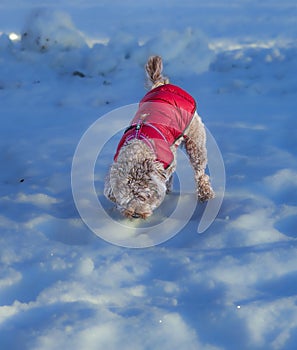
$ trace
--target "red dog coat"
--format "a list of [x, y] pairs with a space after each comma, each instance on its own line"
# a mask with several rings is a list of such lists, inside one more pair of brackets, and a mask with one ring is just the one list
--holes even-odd
[[122, 146], [127, 144], [133, 139], [138, 139], [142, 140], [155, 152], [157, 160], [163, 163], [165, 169], [171, 164], [174, 158], [173, 154], [170, 148], [181, 136], [186, 136], [184, 133], [193, 118], [196, 108], [196, 103], [193, 97], [181, 88], [171, 84], [166, 84], [157, 87], [147, 93], [139, 103], [139, 107], [130, 125], [126, 130], [118, 145], [114, 160], [116, 161], [119, 153]]

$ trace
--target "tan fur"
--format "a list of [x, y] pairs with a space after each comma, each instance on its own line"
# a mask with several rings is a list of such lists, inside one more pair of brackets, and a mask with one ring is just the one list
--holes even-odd
[[[134, 139], [126, 145], [122, 147], [118, 155], [117, 161], [112, 164], [110, 171], [106, 179], [104, 193], [107, 198], [116, 203], [117, 207], [123, 215], [129, 218], [138, 217], [145, 219], [150, 216], [153, 212], [162, 202], [167, 194], [171, 189], [172, 175], [176, 168], [176, 147], [173, 145], [171, 149], [174, 155], [174, 160], [170, 167], [165, 170], [162, 163], [156, 160], [156, 156], [152, 150], [142, 140]], [[205, 201], [214, 197], [214, 193], [210, 184], [209, 177], [205, 174], [205, 170], [207, 163], [206, 138], [204, 125], [196, 112], [194, 117], [185, 133], [187, 137], [179, 139], [178, 144], [184, 143], [189, 159], [194, 171], [194, 175], [197, 189], [197, 196], [200, 201]], [[159, 85], [169, 83], [168, 79], [163, 77], [162, 72], [162, 59], [158, 56], [151, 56], [146, 65], [146, 70], [153, 88]]]
[[151, 88], [152, 89], [160, 85], [168, 84], [169, 83], [169, 79], [168, 78], [163, 76], [162, 73], [163, 67], [162, 58], [159, 56], [151, 56], [148, 60], [145, 69], [149, 80], [149, 84], [148, 84]]

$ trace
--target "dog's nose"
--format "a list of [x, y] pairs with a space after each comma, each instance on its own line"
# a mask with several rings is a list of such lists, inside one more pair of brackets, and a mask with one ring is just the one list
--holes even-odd
[[136, 213], [134, 213], [133, 215], [132, 213], [132, 218], [140, 218], [140, 214]]

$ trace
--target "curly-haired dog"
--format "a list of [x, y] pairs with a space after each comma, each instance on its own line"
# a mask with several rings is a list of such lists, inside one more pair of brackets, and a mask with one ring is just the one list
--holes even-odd
[[206, 137], [204, 125], [196, 111], [196, 103], [192, 96], [180, 88], [169, 83], [168, 79], [162, 76], [162, 59], [158, 56], [151, 56], [146, 65], [146, 71], [152, 88], [139, 103], [139, 108], [130, 125], [126, 130], [118, 146], [113, 162], [106, 180], [104, 192], [105, 196], [115, 203], [122, 214], [129, 218], [148, 218], [162, 202], [165, 196], [171, 190], [172, 175], [176, 168], [176, 149], [183, 142], [193, 168], [197, 189], [197, 193], [199, 201], [205, 201], [214, 197], [214, 193], [211, 187], [209, 178], [205, 173], [207, 162]]

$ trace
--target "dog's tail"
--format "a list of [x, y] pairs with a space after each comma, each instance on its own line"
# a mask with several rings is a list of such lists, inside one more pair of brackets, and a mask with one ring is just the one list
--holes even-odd
[[163, 67], [162, 58], [159, 56], [150, 56], [148, 60], [145, 67], [147, 74], [149, 82], [149, 85], [153, 88], [157, 87], [157, 86], [166, 84], [170, 83], [168, 78], [163, 76], [162, 73]]

